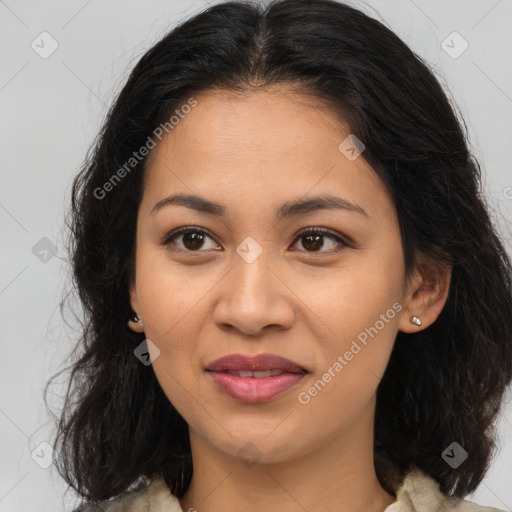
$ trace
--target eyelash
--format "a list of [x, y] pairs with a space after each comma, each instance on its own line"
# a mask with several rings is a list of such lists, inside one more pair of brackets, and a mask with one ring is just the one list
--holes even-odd
[[[342, 245], [343, 248], [326, 253], [330, 255], [340, 252], [346, 248], [351, 246], [351, 244], [330, 230], [323, 228], [318, 228], [310, 227], [299, 232], [294, 240], [294, 245], [299, 239], [311, 234], [320, 234], [330, 238]], [[161, 240], [160, 245], [165, 246], [170, 246], [171, 242], [180, 235], [187, 233], [195, 233], [207, 236], [213, 240], [213, 237], [206, 231], [200, 228], [193, 226], [184, 226], [173, 231], [165, 235], [163, 239]], [[182, 249], [178, 249], [167, 247], [171, 250], [192, 253], [208, 252], [200, 249], [196, 251]], [[325, 254], [327, 251], [306, 251], [301, 251], [312, 255], [319, 254]]]

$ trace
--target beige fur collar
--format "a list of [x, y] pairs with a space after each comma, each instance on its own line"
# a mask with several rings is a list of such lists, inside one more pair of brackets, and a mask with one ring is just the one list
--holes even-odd
[[[446, 496], [442, 494], [436, 481], [424, 472], [416, 468], [410, 471], [399, 486], [396, 494], [397, 500], [382, 512], [505, 512], [504, 510], [491, 507], [482, 506], [467, 500], [458, 500]], [[177, 498], [172, 496], [162, 477], [154, 477], [150, 485], [142, 490], [130, 492], [117, 500], [105, 503], [107, 512], [198, 512], [193, 510], [183, 511]], [[80, 508], [74, 512], [92, 512], [93, 508]]]

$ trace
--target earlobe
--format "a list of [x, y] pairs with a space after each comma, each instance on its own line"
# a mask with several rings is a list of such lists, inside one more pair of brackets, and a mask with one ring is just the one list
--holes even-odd
[[128, 325], [130, 329], [131, 329], [135, 332], [140, 333], [144, 332], [144, 328], [142, 320], [136, 315], [133, 315], [128, 321]]
[[144, 327], [142, 319], [139, 312], [140, 310], [138, 299], [135, 286], [133, 282], [130, 286], [130, 301], [132, 309], [135, 312], [132, 316], [127, 323], [129, 328], [135, 332], [140, 333], [144, 332]]
[[412, 284], [404, 302], [401, 316], [398, 327], [401, 332], [408, 333], [413, 333], [424, 329], [434, 323], [445, 306], [449, 293], [452, 271], [452, 267], [440, 267], [438, 263], [432, 262], [422, 264], [416, 278]]

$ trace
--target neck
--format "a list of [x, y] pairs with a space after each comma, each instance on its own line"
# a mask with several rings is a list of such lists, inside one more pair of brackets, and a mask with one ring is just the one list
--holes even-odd
[[202, 512], [231, 512], [242, 510], [249, 512], [265, 510], [266, 512], [299, 511], [317, 512], [333, 509], [350, 512], [382, 512], [397, 499], [382, 488], [375, 472], [373, 453], [373, 411], [370, 406], [353, 425], [349, 432], [344, 432], [333, 439], [326, 439], [321, 446], [316, 446], [292, 459], [271, 463], [248, 464], [231, 455], [220, 451], [190, 428], [190, 437], [194, 471], [190, 486], [180, 502], [183, 511], [196, 510]]

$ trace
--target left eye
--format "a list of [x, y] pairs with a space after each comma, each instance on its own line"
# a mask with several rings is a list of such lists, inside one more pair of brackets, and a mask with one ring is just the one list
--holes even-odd
[[[176, 230], [165, 236], [161, 243], [164, 246], [169, 246], [176, 243], [173, 241], [182, 237], [181, 248], [178, 243], [177, 249], [172, 248], [171, 250], [179, 250], [189, 252], [205, 252], [198, 249], [204, 249], [203, 245], [206, 237], [213, 241], [212, 237], [208, 233], [201, 229], [193, 227], [184, 227]], [[324, 239], [329, 239], [334, 242], [334, 246], [339, 245], [343, 248], [329, 252], [337, 252], [350, 245], [345, 240], [333, 233], [322, 228], [308, 228], [297, 235], [295, 241], [302, 241], [302, 245], [306, 248], [306, 252], [328, 252], [319, 250], [325, 245]]]
[[[327, 230], [320, 228], [309, 228], [303, 231], [298, 234], [296, 240], [304, 240], [302, 243], [303, 247], [308, 247], [312, 250], [308, 250], [305, 252], [338, 252], [350, 245], [345, 240], [333, 233]], [[337, 243], [333, 244], [341, 245], [343, 248], [332, 251], [319, 251], [320, 248], [324, 246], [324, 239], [326, 238]]]

